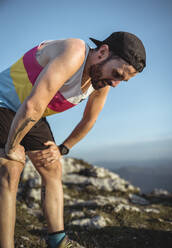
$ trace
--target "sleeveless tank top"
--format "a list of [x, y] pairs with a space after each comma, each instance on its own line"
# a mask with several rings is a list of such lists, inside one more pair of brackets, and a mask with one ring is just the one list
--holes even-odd
[[[39, 46], [37, 46], [25, 53], [17, 62], [7, 69], [0, 73], [0, 107], [8, 108], [16, 112], [25, 99], [29, 96], [38, 76], [43, 69], [43, 67], [37, 62], [36, 57], [36, 53]], [[91, 84], [85, 93], [83, 93], [81, 88], [82, 78], [84, 68], [88, 54], [89, 48], [86, 43], [86, 53], [85, 58], [83, 63], [77, 72], [67, 81], [64, 84], [60, 89], [55, 95], [49, 103], [45, 111], [43, 116], [46, 116], [62, 112], [67, 110], [70, 108], [75, 106], [83, 100], [87, 98], [94, 90]]]

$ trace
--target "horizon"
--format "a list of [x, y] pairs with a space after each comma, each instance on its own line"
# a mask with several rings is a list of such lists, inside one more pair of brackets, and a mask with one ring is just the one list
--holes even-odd
[[[98, 147], [97, 147], [88, 152], [84, 150], [84, 145], [82, 148], [82, 159], [86, 160], [89, 162], [94, 164], [98, 162], [101, 163], [101, 161], [107, 164], [109, 163], [122, 164], [122, 163], [131, 165], [132, 163], [137, 164], [137, 163], [141, 164], [142, 163], [147, 164], [145, 163], [152, 164], [149, 162], [154, 161], [172, 161], [172, 139], [170, 138], [168, 139], [162, 139], [146, 141], [122, 143], [110, 144], [106, 144], [105, 148], [101, 143]], [[81, 158], [76, 147], [69, 156], [77, 157]], [[121, 157], [121, 154], [123, 154], [123, 157]]]

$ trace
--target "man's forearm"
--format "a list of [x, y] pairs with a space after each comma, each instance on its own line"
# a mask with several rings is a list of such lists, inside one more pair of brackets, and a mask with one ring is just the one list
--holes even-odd
[[77, 143], [82, 139], [84, 138], [94, 125], [95, 121], [93, 121], [81, 120], [79, 123], [72, 132], [69, 136], [63, 143], [65, 145], [70, 149]]
[[20, 143], [23, 138], [27, 133], [36, 123], [41, 117], [42, 114], [40, 110], [39, 114], [38, 111], [35, 111], [31, 109], [27, 109], [25, 102], [19, 109], [17, 113], [16, 114], [11, 126], [6, 146], [6, 152], [7, 154], [9, 150], [13, 149]]

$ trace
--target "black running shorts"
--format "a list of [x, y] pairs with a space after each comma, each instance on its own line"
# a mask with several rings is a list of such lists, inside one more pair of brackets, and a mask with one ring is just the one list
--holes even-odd
[[[47, 118], [41, 118], [31, 129], [25, 136], [22, 140], [20, 144], [24, 146], [26, 152], [27, 151], [42, 150], [47, 148], [48, 147], [43, 144], [47, 141], [54, 141], [54, 138], [49, 125], [46, 119]], [[4, 148], [6, 143], [10, 127], [15, 114], [16, 113], [11, 110], [6, 108], [1, 108], [0, 106], [0, 148]]]

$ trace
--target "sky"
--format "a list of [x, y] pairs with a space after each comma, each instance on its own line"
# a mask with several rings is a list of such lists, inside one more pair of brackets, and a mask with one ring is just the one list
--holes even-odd
[[[51, 0], [47, 1], [41, 0], [0, 0], [0, 27], [1, 32], [0, 37], [0, 71], [4, 70], [21, 57], [24, 53], [44, 40], [61, 39], [73, 37], [82, 39], [92, 47], [96, 47], [89, 39], [90, 36], [103, 41], [108, 36], [115, 31], [127, 31], [135, 34], [141, 39], [145, 46], [147, 54], [147, 65], [146, 69], [128, 82], [124, 82], [110, 91], [107, 101], [94, 127], [85, 138], [71, 149], [70, 156], [81, 158], [90, 162], [101, 161], [159, 159], [172, 159], [172, 95], [171, 64], [172, 52], [171, 46], [172, 42], [172, 1], [168, 0], [146, 0], [142, 1], [134, 0], [122, 0], [118, 1], [112, 0], [101, 1], [96, 0], [79, 1], [81, 0]], [[81, 104], [63, 113], [54, 115], [47, 118], [51, 126], [57, 145], [64, 141], [82, 117], [86, 101], [83, 101]]]

